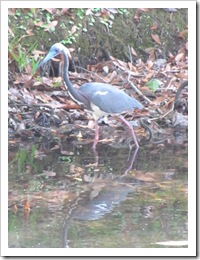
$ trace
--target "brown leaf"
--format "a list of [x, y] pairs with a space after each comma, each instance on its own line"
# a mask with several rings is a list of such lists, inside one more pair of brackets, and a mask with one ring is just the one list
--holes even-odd
[[30, 207], [29, 202], [26, 198], [24, 205], [24, 210], [30, 210]]
[[30, 80], [32, 79], [31, 75], [24, 74], [22, 75], [16, 76], [15, 79], [14, 83], [17, 84], [25, 83]]
[[34, 59], [37, 60], [39, 60], [37, 59], [41, 56], [39, 55], [44, 55], [45, 53], [45, 52], [37, 50], [35, 50], [34, 52], [33, 50]]
[[42, 78], [42, 82], [48, 86], [52, 86], [52, 80], [48, 78], [44, 77]]
[[[74, 155], [74, 153], [70, 151], [66, 151], [62, 150], [60, 151], [62, 155], [68, 155], [66, 156]], [[54, 147], [54, 149], [55, 149], [55, 148]], [[52, 149], [51, 148], [51, 150], [52, 150]]]
[[156, 34], [151, 34], [151, 35], [155, 42], [159, 44], [160, 46], [161, 44], [161, 42], [159, 36]]
[[171, 12], [170, 17], [169, 21], [170, 19], [170, 22], [172, 22], [173, 14], [173, 12]]
[[110, 74], [109, 75], [109, 82], [111, 82], [118, 77], [117, 72], [115, 70]]
[[186, 79], [188, 78], [188, 74], [186, 73], [180, 72], [182, 73], [177, 73], [176, 76], [177, 78]]
[[185, 47], [187, 51], [188, 49], [188, 42], [186, 42]]
[[14, 34], [10, 27], [8, 25], [8, 29], [9, 33], [13, 36], [11, 37], [14, 37]]
[[75, 51], [75, 48], [68, 48], [68, 50], [70, 53]]
[[106, 17], [104, 18], [108, 17], [109, 19], [109, 16], [110, 12], [108, 10], [104, 9], [100, 11], [100, 16], [102, 17]]
[[55, 8], [46, 8], [45, 10], [52, 14], [55, 14], [57, 9]]
[[133, 47], [131, 47], [131, 51], [134, 56], [138, 56], [136, 52]]
[[34, 35], [32, 31], [33, 30], [26, 30], [26, 33], [31, 36], [32, 35]]
[[18, 208], [16, 204], [14, 204], [12, 208], [13, 208], [15, 214], [18, 210]]
[[152, 77], [154, 75], [154, 71], [150, 71], [146, 76], [144, 80], [145, 80], [149, 81]]
[[170, 59], [170, 60], [174, 60], [174, 55], [170, 52], [169, 51], [168, 55]]
[[9, 8], [8, 11], [8, 15], [11, 16], [12, 15], [13, 17], [16, 13], [16, 8]]
[[47, 176], [52, 177], [56, 176], [56, 173], [52, 171], [47, 171], [43, 170], [43, 173]]
[[60, 149], [60, 146], [59, 145], [55, 145], [54, 147], [50, 149], [51, 151], [55, 150]]
[[151, 61], [155, 61], [155, 53], [154, 49], [152, 50], [151, 50], [149, 54], [150, 54], [149, 57], [149, 58]]
[[159, 29], [158, 28], [158, 24], [156, 22], [155, 25], [154, 23], [150, 29], [153, 30]]
[[62, 8], [61, 13], [61, 15], [64, 15], [69, 13], [69, 8]]
[[155, 63], [150, 60], [148, 60], [147, 62], [147, 66], [150, 70], [153, 66], [154, 64]]
[[165, 68], [166, 71], [170, 71], [171, 69], [171, 65], [169, 64], [167, 64]]
[[76, 167], [75, 169], [77, 174], [78, 172], [79, 174], [83, 172], [85, 170], [81, 167]]
[[128, 66], [131, 71], [136, 72], [138, 70], [136, 68], [132, 63], [128, 62]]
[[138, 9], [134, 16], [134, 20], [137, 21], [138, 21], [141, 14], [141, 13]]
[[77, 26], [75, 24], [71, 29], [71, 34], [74, 34], [76, 32], [77, 28]]
[[72, 163], [69, 167], [69, 172], [70, 174], [74, 174], [75, 172], [75, 165], [73, 164]]
[[38, 22], [36, 22], [33, 24], [37, 27], [40, 27], [44, 25], [44, 22], [40, 22], [42, 21]]
[[183, 60], [184, 56], [185, 56], [184, 53], [180, 53], [176, 55], [175, 60], [177, 62]]
[[187, 29], [179, 33], [178, 37], [185, 39], [187, 39], [188, 34], [188, 30]]
[[58, 22], [59, 21], [52, 21], [52, 22], [48, 24], [46, 28], [45, 27], [44, 31], [49, 31], [53, 26], [53, 28], [57, 26]]
[[151, 9], [149, 8], [139, 8], [140, 10], [144, 12], [147, 12]]
[[47, 103], [52, 101], [52, 98], [48, 95], [44, 93], [41, 92], [37, 99], [38, 99], [44, 103]]
[[[118, 64], [126, 68], [127, 64], [124, 62], [118, 59], [117, 58], [117, 62], [120, 63]], [[113, 61], [113, 63], [114, 63], [114, 62]]]

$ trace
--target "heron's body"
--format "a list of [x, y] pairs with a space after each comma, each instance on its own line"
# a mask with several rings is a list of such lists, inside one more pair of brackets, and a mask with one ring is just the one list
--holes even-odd
[[[143, 105], [134, 98], [133, 98], [128, 95], [123, 91], [116, 88], [108, 84], [94, 82], [90, 83], [86, 83], [82, 85], [79, 89], [75, 89], [69, 79], [68, 72], [69, 63], [67, 49], [66, 47], [59, 43], [55, 43], [51, 48], [48, 54], [39, 66], [41, 66], [49, 60], [59, 54], [63, 53], [64, 57], [64, 82], [67, 90], [71, 98], [77, 103], [82, 106], [86, 109], [92, 112], [96, 122], [95, 141], [93, 147], [94, 149], [98, 141], [98, 128], [97, 119], [103, 116], [116, 114], [119, 115], [123, 112], [130, 110], [134, 110], [135, 108], [142, 109]], [[132, 128], [126, 120], [122, 116], [121, 119], [130, 129], [137, 147], [138, 145], [135, 135]]]
[[[124, 91], [118, 89], [108, 84], [93, 82], [95, 83], [86, 83], [82, 85], [79, 89], [79, 91], [83, 93], [89, 97], [90, 99], [90, 103], [95, 105], [96, 106], [102, 111], [112, 115], [113, 114], [120, 114], [125, 111], [134, 109], [135, 108], [142, 108], [143, 106], [136, 100], [127, 95]], [[121, 102], [124, 98], [126, 99], [125, 102]], [[113, 96], [113, 100], [110, 99], [111, 96]]]

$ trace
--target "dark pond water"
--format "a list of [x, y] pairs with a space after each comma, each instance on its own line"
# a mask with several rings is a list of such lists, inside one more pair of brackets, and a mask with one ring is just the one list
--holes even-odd
[[[9, 219], [8, 242], [10, 248], [61, 248], [65, 247], [74, 248], [120, 248], [165, 247], [158, 242], [179, 241], [188, 241], [188, 197], [187, 190], [188, 178], [187, 155], [187, 145], [173, 144], [151, 145], [140, 147], [136, 155], [134, 149], [130, 150], [128, 145], [114, 146], [99, 143], [97, 147], [98, 157], [98, 166], [94, 164], [97, 160], [91, 148], [91, 144], [77, 144], [70, 142], [62, 142], [62, 146], [54, 141], [45, 143], [10, 145], [9, 150], [9, 208], [8, 215]], [[136, 156], [131, 168], [132, 156]], [[23, 205], [31, 209], [26, 210]], [[174, 247], [173, 243], [167, 247]], [[181, 242], [180, 246], [185, 247]]]

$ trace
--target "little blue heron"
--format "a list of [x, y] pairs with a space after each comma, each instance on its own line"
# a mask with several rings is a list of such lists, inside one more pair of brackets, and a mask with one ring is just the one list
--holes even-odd
[[142, 109], [143, 105], [135, 99], [126, 94], [125, 92], [114, 87], [108, 84], [94, 82], [90, 83], [86, 83], [82, 85], [79, 89], [75, 89], [70, 80], [69, 81], [68, 69], [69, 67], [68, 50], [65, 46], [60, 43], [56, 43], [51, 47], [49, 52], [42, 62], [37, 66], [40, 67], [45, 63], [54, 57], [60, 54], [64, 54], [64, 81], [66, 89], [70, 97], [74, 101], [79, 105], [83, 106], [87, 110], [91, 111], [95, 120], [95, 137], [93, 145], [93, 149], [95, 150], [99, 139], [99, 133], [98, 118], [108, 115], [118, 115], [121, 120], [127, 125], [131, 132], [134, 141], [137, 148], [139, 147], [133, 128], [129, 122], [125, 120], [121, 113], [126, 111], [136, 109], [134, 108]]

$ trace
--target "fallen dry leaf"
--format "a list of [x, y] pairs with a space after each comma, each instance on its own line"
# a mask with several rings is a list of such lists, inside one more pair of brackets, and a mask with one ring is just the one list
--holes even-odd
[[188, 41], [185, 45], [186, 50], [188, 50]]
[[183, 30], [185, 31], [180, 32], [178, 36], [181, 38], [186, 39], [188, 35], [188, 30]]
[[131, 47], [131, 51], [134, 56], [138, 56], [136, 52], [133, 47]]
[[77, 28], [77, 26], [75, 24], [71, 29], [71, 35], [72, 35], [76, 32]]
[[69, 14], [69, 8], [62, 8], [61, 13], [62, 15]]
[[42, 21], [38, 22], [34, 22], [34, 25], [37, 27], [42, 27], [44, 24], [44, 22], [40, 22]]
[[47, 171], [43, 170], [43, 173], [47, 176], [52, 177], [56, 176], [56, 172], [51, 171]]
[[49, 30], [53, 27], [54, 28], [57, 26], [58, 22], [58, 21], [52, 21], [52, 22], [48, 24], [46, 28], [45, 27], [44, 31], [51, 31]]
[[156, 34], [151, 34], [151, 35], [155, 42], [159, 44], [160, 46], [161, 44], [161, 42], [159, 36]]
[[14, 34], [10, 27], [8, 25], [8, 29], [9, 33], [13, 36], [11, 37], [14, 37]]
[[28, 210], [29, 212], [30, 208], [29, 202], [26, 198], [24, 205], [24, 210]]
[[158, 28], [158, 24], [156, 23], [154, 24], [153, 25], [150, 29], [152, 30], [156, 30]]
[[45, 10], [52, 14], [55, 14], [57, 10], [56, 8], [45, 8]]
[[35, 60], [39, 60], [37, 59], [41, 56], [39, 55], [43, 55], [47, 53], [42, 51], [36, 50], [33, 51], [34, 58]]
[[32, 31], [33, 30], [26, 30], [26, 33], [30, 36], [34, 35]]
[[144, 12], [148, 12], [151, 8], [139, 8], [140, 10]]
[[180, 53], [176, 55], [175, 58], [176, 63], [177, 62], [183, 60], [183, 59], [185, 55], [184, 53]]

